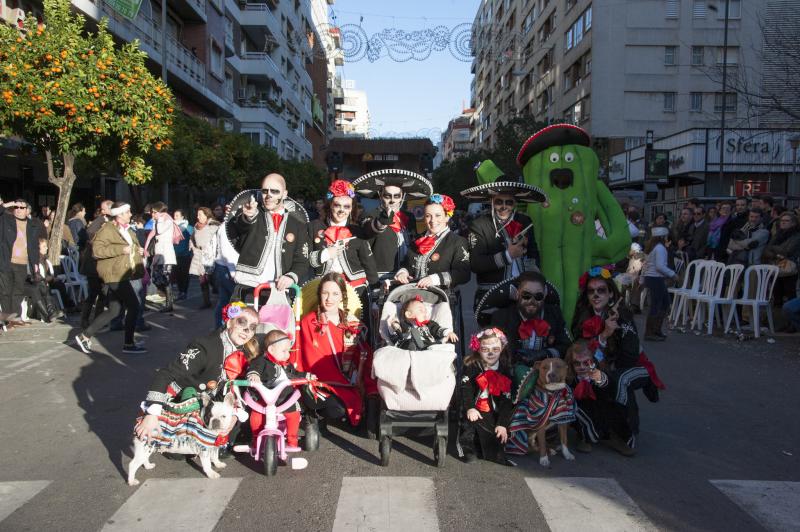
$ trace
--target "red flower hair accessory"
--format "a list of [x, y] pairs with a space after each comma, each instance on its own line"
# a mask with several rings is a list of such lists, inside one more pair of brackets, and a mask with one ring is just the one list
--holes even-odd
[[226, 322], [233, 318], [235, 318], [239, 316], [244, 308], [246, 308], [246, 304], [242, 302], [238, 301], [230, 303], [223, 308], [222, 312], [222, 316], [223, 322]]
[[330, 200], [336, 197], [346, 197], [355, 198], [355, 189], [350, 181], [339, 179], [332, 182], [325, 197]]
[[453, 215], [455, 208], [455, 204], [452, 198], [446, 195], [442, 194], [434, 194], [429, 197], [428, 204], [438, 204], [442, 206], [445, 212], [446, 216], [450, 217]]
[[612, 278], [612, 274], [608, 269], [600, 267], [592, 267], [589, 271], [585, 272], [579, 279], [579, 287], [581, 291], [584, 291], [588, 283], [589, 279], [595, 278], [610, 279]]
[[469, 346], [472, 351], [477, 352], [480, 350], [480, 342], [483, 337], [493, 335], [499, 339], [504, 349], [508, 342], [504, 332], [498, 328], [492, 327], [483, 330], [477, 333], [472, 335]]

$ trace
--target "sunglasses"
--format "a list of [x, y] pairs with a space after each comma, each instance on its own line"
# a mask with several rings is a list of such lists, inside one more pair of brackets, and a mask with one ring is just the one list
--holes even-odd
[[511, 207], [515, 206], [517, 200], [513, 199], [506, 199], [496, 198], [492, 201], [494, 205], [499, 207], [504, 205], [507, 206]]
[[23, 207], [17, 206], [13, 209], [16, 210], [27, 210], [27, 208], [28, 207], [22, 206]]
[[542, 292], [531, 293], [526, 291], [520, 292], [520, 299], [523, 301], [528, 301], [532, 299], [538, 302], [543, 301], [546, 295]]
[[604, 295], [608, 293], [608, 291], [607, 287], [598, 287], [596, 288], [588, 288], [587, 290], [587, 294], [591, 296], [595, 294], [600, 295]]
[[265, 195], [276, 196], [280, 196], [283, 192], [279, 189], [272, 189], [264, 188], [266, 189], [261, 189], [262, 194]]
[[381, 197], [386, 200], [398, 200], [402, 199], [403, 195], [402, 193], [394, 194], [386, 193], [382, 193]]
[[235, 324], [240, 327], [253, 333], [255, 333], [259, 322], [250, 322], [247, 318], [243, 317], [239, 317], [235, 319]]

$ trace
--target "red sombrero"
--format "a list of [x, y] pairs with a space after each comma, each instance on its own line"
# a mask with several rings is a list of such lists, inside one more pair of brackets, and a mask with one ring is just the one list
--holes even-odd
[[528, 160], [538, 153], [552, 146], [571, 145], [580, 145], [590, 147], [590, 137], [588, 133], [580, 127], [569, 124], [563, 123], [548, 126], [537, 132], [526, 141], [522, 147], [517, 157], [517, 162], [520, 167], [524, 167]]

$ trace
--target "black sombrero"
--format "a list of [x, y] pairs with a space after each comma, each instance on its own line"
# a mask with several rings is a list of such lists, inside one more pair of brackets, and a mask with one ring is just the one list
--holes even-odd
[[[516, 278], [507, 279], [490, 287], [477, 304], [475, 310], [475, 315], [479, 315], [485, 310], [495, 308], [495, 309], [504, 308], [513, 304], [517, 297], [512, 297], [513, 282], [517, 280]], [[560, 306], [560, 295], [556, 287], [548, 281], [546, 282], [547, 294], [544, 303]]]
[[377, 198], [381, 189], [387, 186], [395, 186], [402, 189], [407, 196], [411, 199], [418, 199], [427, 198], [433, 194], [433, 187], [430, 181], [422, 175], [411, 171], [399, 169], [382, 169], [365, 174], [352, 181], [352, 184], [359, 195], [369, 198]]
[[570, 124], [562, 123], [548, 126], [539, 131], [526, 140], [517, 157], [517, 162], [520, 167], [524, 167], [528, 160], [537, 154], [546, 149], [553, 146], [576, 145], [590, 147], [591, 141], [589, 134], [582, 128]]
[[539, 188], [517, 180], [506, 179], [504, 173], [490, 160], [486, 160], [476, 165], [475, 169], [478, 179], [482, 184], [467, 189], [461, 192], [462, 196], [470, 200], [485, 201], [497, 194], [507, 194], [513, 196], [519, 203], [526, 203], [547, 202], [547, 195]]
[[[260, 197], [262, 192], [258, 189], [249, 189], [238, 193], [228, 205], [230, 208], [226, 214], [224, 220], [224, 224], [226, 231], [226, 235], [229, 241], [236, 249], [236, 244], [232, 235], [228, 221], [238, 214], [244, 205], [249, 202], [253, 196]], [[284, 201], [284, 206], [289, 216], [295, 217], [302, 223], [306, 225], [310, 223], [310, 219], [308, 214], [304, 207], [298, 202], [288, 197]]]

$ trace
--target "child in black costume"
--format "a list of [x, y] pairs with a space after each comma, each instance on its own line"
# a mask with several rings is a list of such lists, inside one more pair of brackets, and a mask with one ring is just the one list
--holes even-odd
[[429, 319], [427, 307], [419, 295], [403, 303], [401, 310], [401, 320], [390, 323], [390, 339], [393, 345], [398, 348], [413, 351], [422, 351], [446, 338], [451, 343], [458, 341], [457, 335], [452, 331], [443, 327], [436, 322]]
[[508, 435], [507, 428], [511, 420], [514, 405], [511, 399], [511, 384], [509, 359], [506, 336], [500, 329], [490, 328], [481, 331], [472, 337], [470, 344], [471, 354], [465, 358], [461, 386], [461, 428], [459, 438], [459, 445], [467, 464], [476, 461], [476, 443], [480, 448], [484, 459], [507, 465], [514, 465], [505, 458], [504, 448]]

